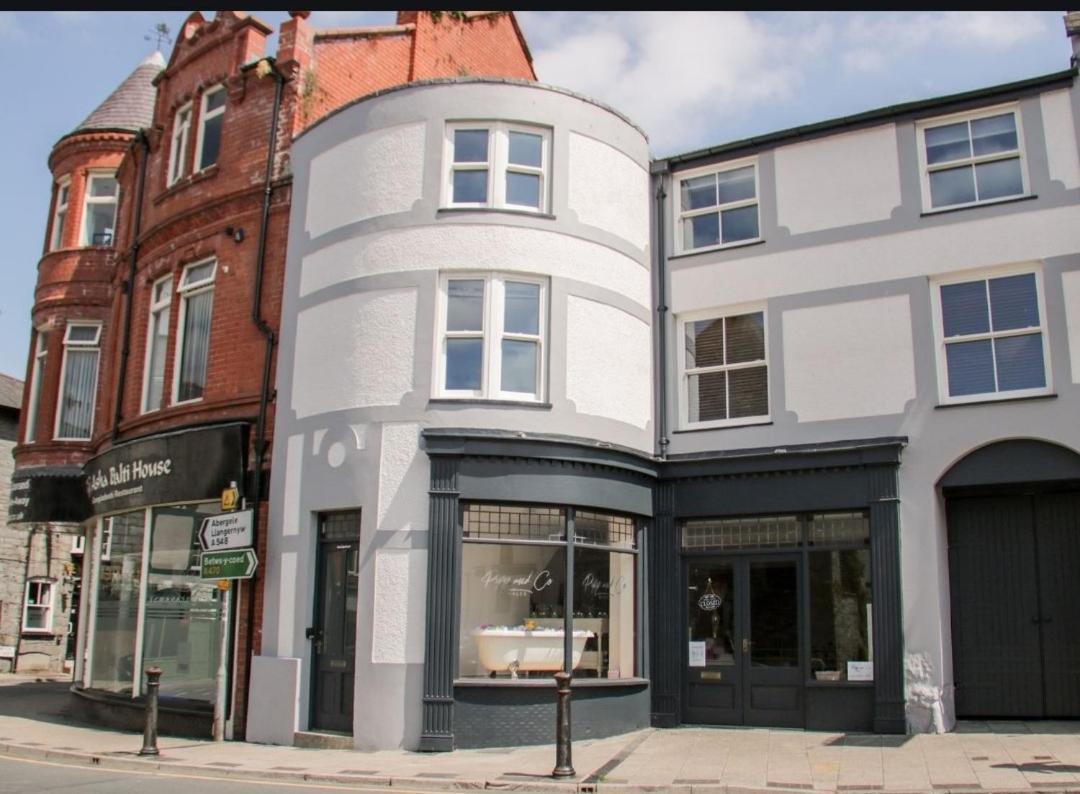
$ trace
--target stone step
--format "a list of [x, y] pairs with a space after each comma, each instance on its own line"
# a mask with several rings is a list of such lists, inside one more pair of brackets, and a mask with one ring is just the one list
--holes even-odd
[[294, 746], [313, 749], [353, 749], [354, 745], [352, 734], [330, 732], [296, 731], [294, 735]]

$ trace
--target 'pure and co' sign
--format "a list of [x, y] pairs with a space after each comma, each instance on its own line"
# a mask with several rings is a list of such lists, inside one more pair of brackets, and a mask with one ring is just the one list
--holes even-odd
[[253, 509], [205, 517], [199, 532], [199, 541], [204, 551], [230, 550], [253, 546]]

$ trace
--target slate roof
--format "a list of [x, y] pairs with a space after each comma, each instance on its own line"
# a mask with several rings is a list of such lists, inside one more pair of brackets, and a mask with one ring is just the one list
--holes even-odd
[[165, 60], [160, 52], [155, 52], [148, 57], [81, 123], [72, 132], [101, 129], [136, 131], [141, 128], [148, 128], [152, 121], [156, 89], [152, 81], [165, 66]]
[[17, 410], [21, 409], [24, 382], [8, 375], [0, 374], [0, 407], [9, 407]]

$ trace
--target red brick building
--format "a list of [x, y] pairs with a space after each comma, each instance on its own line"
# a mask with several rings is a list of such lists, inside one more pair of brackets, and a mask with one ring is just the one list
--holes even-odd
[[[214, 582], [200, 580], [198, 530], [204, 515], [221, 512], [221, 492], [235, 485], [244, 506], [254, 509], [255, 550], [261, 562], [274, 414], [274, 364], [291, 195], [290, 146], [295, 134], [367, 93], [414, 81], [467, 74], [535, 80], [528, 49], [511, 12], [399, 12], [394, 26], [315, 31], [301, 11], [280, 26], [277, 54], [264, 52], [271, 28], [253, 17], [222, 11], [209, 21], [196, 11], [184, 23], [168, 61], [155, 52], [85, 120], [55, 145], [48, 162], [54, 186], [33, 308], [26, 394], [18, 436], [12, 523], [81, 526], [88, 538], [75, 677], [79, 708], [125, 724], [138, 718], [134, 707], [147, 666], [162, 667], [163, 724], [177, 729], [206, 731], [214, 701], [220, 701], [236, 735], [242, 735], [248, 658], [259, 647], [260, 573], [230, 590], [229, 606]], [[214, 681], [223, 651], [231, 685], [223, 700]], [[231, 631], [224, 647], [217, 633], [223, 620]]]

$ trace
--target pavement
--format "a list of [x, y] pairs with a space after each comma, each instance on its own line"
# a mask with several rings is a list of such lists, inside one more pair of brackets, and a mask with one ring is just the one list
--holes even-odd
[[898, 793], [1080, 792], [1080, 722], [962, 722], [952, 734], [901, 736], [751, 728], [710, 728], [646, 729], [607, 739], [577, 741], [572, 745], [576, 777], [558, 782], [549, 777], [555, 761], [553, 745], [428, 753], [303, 748], [160, 737], [158, 757], [139, 757], [142, 734], [75, 724], [67, 713], [69, 679], [61, 676], [0, 674], [0, 755], [95, 767], [235, 780], [335, 784], [431, 791], [486, 789], [526, 791], [569, 791], [630, 794], [648, 791], [670, 791], [679, 794], [749, 794], [894, 792]]

